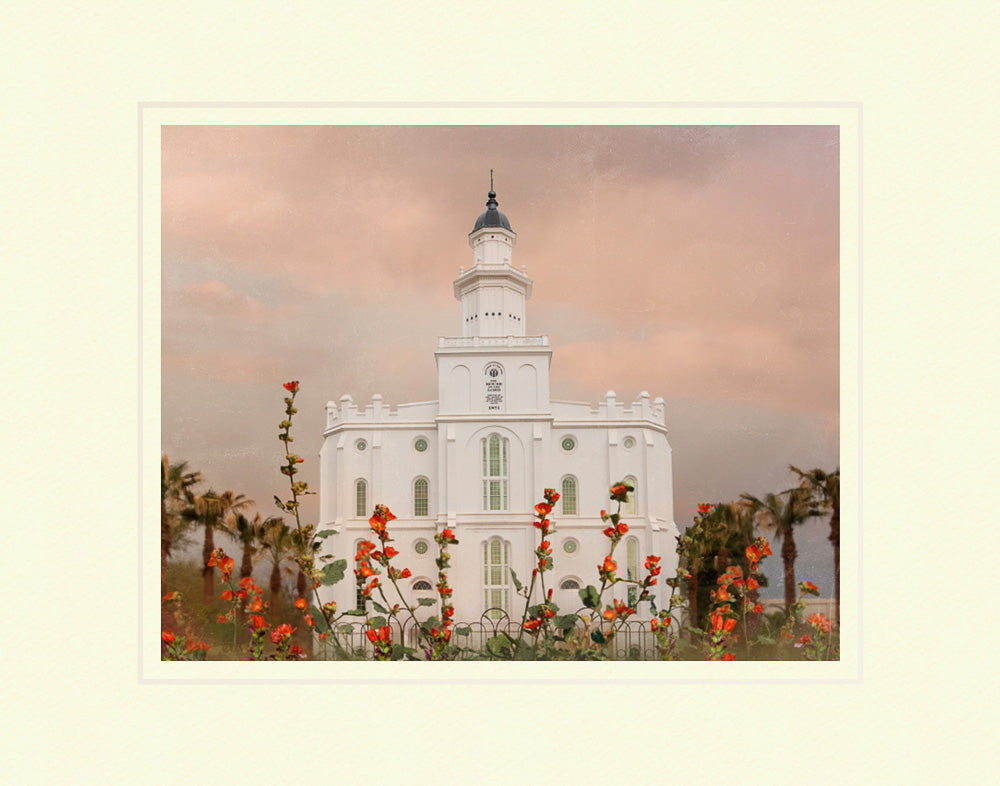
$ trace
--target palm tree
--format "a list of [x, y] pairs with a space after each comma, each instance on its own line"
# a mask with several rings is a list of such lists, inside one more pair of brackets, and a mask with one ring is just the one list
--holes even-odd
[[789, 613], [796, 600], [795, 560], [797, 556], [797, 550], [794, 539], [794, 527], [817, 513], [812, 505], [809, 493], [803, 489], [797, 488], [778, 494], [768, 493], [763, 501], [749, 494], [741, 494], [741, 499], [745, 500], [762, 526], [774, 528], [774, 542], [782, 541], [782, 548], [781, 552], [784, 570], [785, 612]]
[[203, 550], [202, 572], [205, 604], [210, 605], [214, 599], [214, 569], [208, 563], [215, 548], [214, 539], [214, 531], [216, 527], [221, 527], [226, 517], [232, 513], [238, 512], [255, 504], [243, 495], [228, 491], [219, 494], [210, 489], [207, 493], [195, 496], [192, 506], [183, 512], [184, 517], [203, 525], [205, 532]]
[[240, 573], [241, 579], [252, 575], [253, 558], [260, 549], [265, 531], [272, 519], [263, 520], [259, 512], [255, 514], [252, 520], [238, 512], [230, 515], [223, 523], [226, 533], [239, 543], [242, 548], [242, 555]]
[[802, 487], [808, 490], [816, 504], [831, 512], [829, 539], [834, 549], [834, 581], [836, 622], [839, 626], [840, 616], [840, 530], [839, 467], [831, 474], [819, 469], [813, 469], [805, 472], [792, 465], [789, 469], [798, 475], [802, 483]]
[[296, 529], [291, 531], [292, 542], [296, 555], [300, 558], [297, 562], [298, 568], [296, 586], [298, 597], [305, 597], [308, 590], [309, 580], [303, 568], [303, 561], [314, 565], [316, 555], [323, 545], [320, 541], [310, 542], [304, 531]]
[[272, 569], [270, 577], [270, 601], [272, 609], [275, 608], [280, 593], [282, 582], [281, 575], [283, 571], [290, 576], [293, 572], [291, 568], [282, 564], [288, 561], [294, 561], [294, 549], [293, 532], [279, 516], [268, 520], [270, 524], [266, 527], [262, 541], [264, 547], [259, 557], [269, 556], [272, 563]]
[[179, 509], [192, 505], [194, 500], [193, 487], [203, 480], [199, 472], [189, 470], [186, 462], [170, 464], [168, 457], [164, 452], [161, 459], [161, 567], [171, 555], [171, 551], [179, 534], [179, 523], [185, 521], [179, 515]]

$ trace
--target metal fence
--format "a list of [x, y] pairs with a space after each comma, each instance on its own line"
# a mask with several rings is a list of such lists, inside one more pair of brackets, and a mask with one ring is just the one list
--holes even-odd
[[[506, 611], [496, 608], [486, 610], [476, 622], [454, 622], [451, 643], [459, 648], [459, 660], [494, 659], [487, 648], [489, 639], [505, 634], [516, 640], [521, 630], [521, 618], [512, 619]], [[649, 621], [631, 619], [620, 623], [608, 649], [609, 657], [614, 660], [657, 660], [655, 636], [650, 629]], [[339, 641], [359, 655], [371, 657], [375, 648], [366, 635], [368, 628], [366, 621], [339, 624]], [[411, 618], [397, 619], [388, 620], [394, 643], [416, 650], [414, 657], [424, 659], [425, 655], [419, 642], [417, 626]], [[328, 643], [318, 642], [314, 655], [320, 659], [335, 659], [334, 647]], [[582, 642], [588, 636], [584, 620], [580, 618], [572, 634]], [[530, 639], [530, 634], [525, 634], [525, 638]]]

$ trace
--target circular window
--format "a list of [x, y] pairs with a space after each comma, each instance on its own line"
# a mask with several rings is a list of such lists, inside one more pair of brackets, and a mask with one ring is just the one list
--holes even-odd
[[579, 545], [578, 541], [572, 538], [564, 540], [563, 547], [564, 551], [568, 554], [572, 554], [577, 551]]
[[365, 439], [360, 439], [356, 441], [355, 446], [358, 451], [361, 452], [365, 451], [367, 448], [367, 443]]
[[426, 540], [421, 539], [414, 542], [414, 551], [419, 555], [423, 555], [428, 551], [429, 545]]
[[425, 452], [428, 447], [428, 443], [426, 439], [422, 438], [418, 438], [414, 443], [414, 449], [418, 452]]
[[623, 440], [623, 445], [625, 449], [631, 450], [635, 446], [635, 442], [634, 438], [629, 436]]
[[576, 446], [576, 443], [574, 437], [564, 437], [561, 442], [562, 449], [566, 452], [570, 452], [574, 450]]

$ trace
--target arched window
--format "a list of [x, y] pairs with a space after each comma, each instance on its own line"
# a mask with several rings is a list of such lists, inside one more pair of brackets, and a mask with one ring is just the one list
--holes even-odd
[[495, 433], [481, 440], [482, 450], [483, 507], [484, 511], [504, 511], [508, 509], [508, 476], [509, 472], [508, 461], [509, 441]]
[[574, 578], [566, 578], [560, 583], [559, 588], [561, 590], [580, 590], [580, 584], [578, 580]]
[[429, 580], [425, 579], [420, 579], [412, 584], [412, 590], [417, 591], [429, 591], [433, 589], [433, 587]]
[[627, 500], [622, 511], [623, 515], [628, 515], [633, 516], [638, 514], [638, 487], [636, 478], [633, 476], [629, 476], [624, 479], [625, 483], [633, 487], [633, 491], [629, 492]]
[[414, 481], [413, 488], [413, 509], [415, 517], [425, 517], [429, 515], [428, 496], [428, 482], [426, 478], [418, 478]]
[[489, 611], [491, 619], [499, 619], [503, 613], [509, 612], [509, 574], [510, 544], [498, 538], [493, 538], [483, 543], [483, 563], [484, 611]]
[[566, 476], [562, 481], [561, 495], [562, 511], [562, 515], [577, 515], [577, 481], [575, 477], [571, 476]]
[[367, 482], [363, 479], [357, 479], [355, 486], [355, 513], [356, 517], [363, 518], [367, 516]]
[[[626, 577], [631, 580], [638, 580], [639, 550], [638, 538], [630, 537], [626, 541]], [[634, 585], [628, 585], [627, 602], [630, 607], [635, 608], [638, 598], [638, 587]]]

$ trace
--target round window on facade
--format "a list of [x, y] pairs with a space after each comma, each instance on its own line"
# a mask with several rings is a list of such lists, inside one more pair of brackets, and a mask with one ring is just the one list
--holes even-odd
[[428, 552], [429, 545], [426, 540], [421, 539], [414, 542], [414, 550], [418, 555], [422, 555]]
[[360, 439], [356, 441], [355, 446], [358, 451], [361, 452], [365, 451], [367, 448], [367, 443], [365, 439]]
[[572, 452], [576, 446], [576, 442], [574, 438], [570, 436], [562, 438], [561, 445], [562, 449], [566, 452]]
[[563, 546], [564, 551], [568, 554], [572, 554], [576, 552], [579, 547], [579, 542], [575, 539], [569, 538], [564, 541]]
[[635, 447], [635, 439], [630, 436], [623, 439], [623, 445], [625, 449], [630, 450]]
[[416, 451], [421, 453], [426, 451], [428, 447], [428, 441], [422, 437], [415, 440], [414, 444], [414, 448]]

